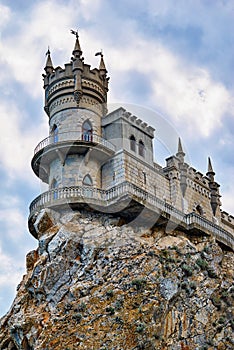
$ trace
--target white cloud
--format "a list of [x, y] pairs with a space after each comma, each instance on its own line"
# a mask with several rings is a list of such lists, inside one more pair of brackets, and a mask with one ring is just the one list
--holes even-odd
[[11, 12], [10, 8], [4, 5], [0, 4], [0, 29], [5, 26], [6, 26], [6, 25], [9, 21], [11, 17]]
[[9, 101], [0, 101], [0, 129], [3, 131], [0, 139], [0, 163], [3, 171], [7, 172], [9, 178], [23, 178], [30, 181], [32, 178], [32, 174], [30, 168], [30, 160], [37, 142], [44, 138], [47, 129], [46, 124], [42, 124], [40, 128], [36, 126], [29, 128], [23, 127], [24, 123], [26, 123], [24, 116], [24, 112], [17, 109], [13, 101], [10, 105]]
[[6, 313], [10, 305], [15, 294], [15, 291], [17, 286], [21, 280], [23, 271], [25, 270], [23, 265], [21, 261], [16, 261], [14, 257], [4, 253], [0, 244], [0, 262], [1, 260], [0, 269], [0, 316]]
[[[155, 42], [146, 41], [137, 39], [137, 43], [135, 42], [122, 50], [111, 48], [107, 49], [111, 58], [111, 68], [115, 74], [114, 80], [118, 80], [118, 71], [123, 71], [136, 70], [144, 74], [147, 74], [149, 83], [153, 88], [153, 92], [151, 96], [151, 103], [169, 116], [176, 122], [177, 127], [181, 127], [190, 133], [191, 137], [196, 137], [196, 131], [201, 135], [207, 137], [221, 125], [222, 118], [226, 112], [233, 113], [233, 107], [231, 104], [231, 96], [227, 89], [219, 82], [214, 81], [207, 70], [189, 64], [181, 58], [176, 56], [171, 52]], [[125, 92], [128, 88], [124, 86], [122, 98], [124, 101]], [[150, 52], [150, 55], [146, 57], [146, 52]]]
[[15, 262], [14, 257], [12, 257], [4, 252], [1, 246], [0, 247], [0, 262], [1, 260], [0, 269], [0, 289], [4, 287], [4, 288], [9, 287], [15, 287], [22, 277], [22, 270], [24, 270], [24, 266], [18, 265], [20, 264], [15, 265]]
[[20, 198], [16, 196], [10, 195], [2, 195], [0, 199], [0, 223], [1, 227], [4, 227], [4, 231], [6, 235], [7, 239], [9, 239], [13, 242], [17, 242], [21, 240], [27, 226], [27, 220], [24, 213], [22, 211], [22, 204]]

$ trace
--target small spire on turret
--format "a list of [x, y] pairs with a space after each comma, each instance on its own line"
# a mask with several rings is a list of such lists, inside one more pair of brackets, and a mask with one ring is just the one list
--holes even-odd
[[76, 40], [73, 52], [72, 53], [75, 58], [80, 58], [82, 54], [82, 51], [80, 46], [79, 39], [78, 31], [79, 30], [75, 31], [71, 29], [71, 33], [76, 36]]
[[102, 75], [106, 75], [107, 72], [103, 57], [103, 54], [102, 49], [101, 51], [96, 53], [95, 56], [99, 56], [100, 55], [101, 57], [99, 67], [100, 72]]
[[184, 153], [183, 150], [181, 140], [179, 136], [178, 143], [178, 153]]
[[51, 59], [49, 47], [48, 48], [48, 49], [46, 53], [47, 59], [46, 61], [46, 65], [44, 69], [47, 75], [48, 74], [49, 74], [53, 72], [54, 68], [53, 69], [52, 59]]
[[208, 178], [209, 176], [210, 181], [214, 182], [212, 181], [214, 181], [214, 177], [215, 173], [213, 169], [210, 157], [208, 157], [208, 169], [206, 174]]
[[208, 169], [207, 174], [211, 174], [215, 175], [215, 173], [213, 169], [210, 157], [208, 157]]
[[179, 136], [178, 143], [178, 150], [176, 155], [182, 163], [184, 162], [184, 158], [185, 154], [183, 150], [181, 140]]

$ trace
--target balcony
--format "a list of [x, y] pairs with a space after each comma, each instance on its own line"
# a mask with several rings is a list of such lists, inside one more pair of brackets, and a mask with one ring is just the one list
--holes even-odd
[[[108, 190], [104, 190], [87, 186], [82, 186], [59, 188], [48, 191], [37, 197], [30, 205], [30, 210], [29, 223], [35, 213], [44, 208], [55, 208], [68, 206], [72, 208], [87, 207], [91, 208], [100, 212], [104, 212], [122, 214], [125, 212], [136, 215], [136, 207], [140, 208], [140, 219], [145, 220], [141, 212], [143, 208], [148, 209], [143, 213], [150, 218], [152, 224], [168, 223], [169, 222], [183, 230], [197, 233], [201, 232], [207, 235], [213, 235], [220, 242], [234, 250], [234, 238], [232, 234], [214, 223], [195, 213], [185, 214], [171, 205], [151, 194], [128, 182], [124, 182]], [[32, 228], [31, 233], [35, 235]]]
[[81, 154], [85, 155], [88, 151], [88, 150], [92, 150], [92, 156], [94, 157], [102, 163], [115, 153], [115, 146], [110, 142], [98, 135], [94, 134], [88, 134], [76, 131], [68, 131], [70, 132], [59, 133], [56, 135], [47, 137], [38, 144], [34, 151], [34, 155], [32, 161], [32, 166], [33, 170], [38, 177], [44, 181], [48, 183], [48, 168], [51, 162], [59, 155], [61, 159], [65, 159], [68, 154]]

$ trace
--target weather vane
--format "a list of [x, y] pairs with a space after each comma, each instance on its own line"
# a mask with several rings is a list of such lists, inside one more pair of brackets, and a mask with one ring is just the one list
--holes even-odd
[[78, 30], [74, 31], [76, 30], [71, 29], [71, 33], [76, 36], [77, 40], [78, 38]]
[[99, 54], [102, 58], [103, 56], [103, 52], [101, 48], [101, 51], [97, 52], [95, 55], [95, 56], [99, 56]]
[[46, 53], [46, 56], [50, 55], [50, 50], [48, 45], [48, 49]]

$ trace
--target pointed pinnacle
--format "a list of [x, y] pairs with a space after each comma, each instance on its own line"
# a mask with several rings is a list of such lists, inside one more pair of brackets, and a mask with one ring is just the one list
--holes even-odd
[[47, 58], [45, 68], [44, 68], [46, 72], [47, 73], [51, 73], [53, 70], [53, 66], [52, 59], [51, 59], [49, 47], [48, 48], [48, 49], [46, 53]]
[[100, 70], [107, 72], [104, 61], [103, 56], [102, 54], [101, 57], [101, 58], [99, 66], [99, 70], [102, 71]]
[[214, 170], [213, 169], [210, 157], [208, 157], [208, 169], [207, 174], [215, 174]]
[[183, 150], [181, 140], [179, 136], [178, 143], [178, 153], [184, 153]]
[[71, 33], [75, 35], [76, 37], [76, 39], [74, 49], [72, 53], [74, 57], [75, 56], [78, 54], [79, 58], [82, 54], [82, 51], [80, 46], [79, 39], [78, 31], [71, 30]]

